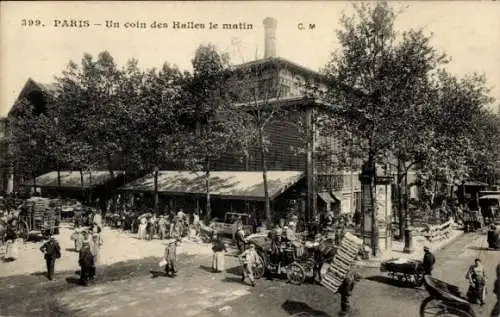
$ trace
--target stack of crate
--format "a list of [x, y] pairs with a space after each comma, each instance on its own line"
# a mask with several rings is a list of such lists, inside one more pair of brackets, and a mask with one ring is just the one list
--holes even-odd
[[342, 238], [338, 248], [330, 266], [324, 276], [322, 277], [321, 284], [335, 294], [343, 281], [363, 246], [363, 241], [350, 233], [346, 233]]

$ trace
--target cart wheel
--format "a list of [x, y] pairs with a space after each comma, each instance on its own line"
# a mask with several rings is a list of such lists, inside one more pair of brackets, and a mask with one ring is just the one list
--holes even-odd
[[303, 283], [305, 279], [305, 272], [303, 267], [299, 264], [295, 262], [292, 262], [287, 268], [287, 278], [290, 283], [297, 285], [299, 285]]
[[18, 225], [17, 229], [19, 237], [23, 239], [23, 241], [27, 241], [29, 237], [29, 234], [30, 230], [28, 224], [24, 221], [20, 220], [22, 221], [18, 221]]
[[264, 275], [265, 271], [265, 263], [262, 257], [260, 256], [258, 256], [258, 262], [254, 267], [254, 277], [255, 279], [259, 279]]
[[432, 297], [428, 297], [421, 303], [420, 308], [420, 317], [438, 317], [436, 316], [445, 317], [474, 317], [467, 312], [454, 307], [448, 306], [442, 300], [436, 299]]
[[421, 287], [424, 283], [424, 275], [421, 273], [419, 273], [414, 276], [415, 280], [415, 284], [417, 287]]
[[309, 274], [313, 272], [315, 267], [315, 261], [314, 261], [311, 259], [307, 259], [304, 264], [304, 268], [305, 272]]
[[319, 280], [321, 281], [327, 272], [331, 264], [327, 262], [325, 262], [321, 265], [319, 273]]

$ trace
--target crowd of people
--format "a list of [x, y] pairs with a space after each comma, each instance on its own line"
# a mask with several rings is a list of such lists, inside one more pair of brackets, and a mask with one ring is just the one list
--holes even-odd
[[[228, 246], [222, 236], [215, 228], [213, 219], [207, 227], [203, 224], [197, 211], [187, 216], [181, 209], [176, 214], [158, 215], [152, 213], [139, 216], [137, 239], [146, 240], [157, 238], [165, 241], [165, 251], [160, 264], [164, 269], [165, 275], [175, 277], [178, 272], [177, 263], [177, 248], [187, 234], [200, 235], [202, 229], [209, 230], [213, 253], [211, 266], [214, 273], [221, 273], [225, 271], [225, 255], [228, 251]], [[305, 230], [309, 236], [328, 235], [338, 243], [346, 228], [352, 223], [352, 219], [345, 217], [336, 217], [332, 212], [328, 212], [315, 218], [308, 226], [301, 226], [303, 233], [297, 230], [299, 219], [293, 215], [279, 221], [267, 234], [271, 244], [271, 257], [275, 257], [275, 263], [279, 263], [285, 246], [294, 244], [298, 250]], [[84, 212], [76, 214], [74, 218], [75, 232], [70, 236], [74, 243], [74, 250], [79, 253], [78, 264], [80, 268], [80, 285], [86, 285], [96, 277], [96, 268], [99, 264], [100, 249], [103, 243], [101, 232], [104, 224], [101, 213], [91, 208]], [[252, 286], [256, 286], [255, 269], [264, 264], [257, 251], [255, 243], [248, 239], [248, 230], [243, 224], [241, 217], [234, 217], [233, 222], [233, 238], [241, 265], [241, 283], [247, 282]], [[484, 305], [487, 280], [486, 273], [480, 259], [476, 259], [467, 271], [466, 278], [471, 283], [466, 295], [470, 301]], [[351, 306], [351, 297], [356, 283], [361, 279], [360, 273], [354, 268], [348, 272], [338, 292], [341, 298], [341, 315], [347, 314]], [[56, 262], [61, 256], [61, 248], [55, 238], [50, 236], [40, 249], [45, 260], [48, 280], [53, 280]], [[17, 259], [16, 241], [19, 241], [15, 229], [15, 216], [3, 214], [6, 225], [6, 235], [8, 243], [8, 251], [5, 258]], [[428, 247], [425, 247], [423, 261], [424, 274], [431, 275], [437, 260]], [[488, 247], [499, 249], [499, 235], [498, 228], [491, 224], [488, 233]], [[500, 295], [500, 264], [498, 265], [493, 290], [498, 299]], [[494, 309], [499, 310], [498, 302]]]

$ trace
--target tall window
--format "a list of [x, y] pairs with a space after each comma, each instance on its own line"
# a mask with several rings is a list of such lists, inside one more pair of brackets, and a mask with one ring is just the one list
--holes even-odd
[[291, 92], [290, 86], [282, 84], [281, 83], [280, 90], [280, 96], [282, 97], [289, 96]]

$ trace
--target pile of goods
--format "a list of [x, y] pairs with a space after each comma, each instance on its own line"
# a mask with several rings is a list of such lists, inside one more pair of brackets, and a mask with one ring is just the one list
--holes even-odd
[[322, 285], [334, 293], [336, 293], [350, 269], [352, 264], [354, 263], [359, 253], [363, 246], [363, 241], [350, 233], [346, 233], [343, 237], [336, 251], [336, 253], [329, 267], [328, 267], [321, 280], [321, 285]]

